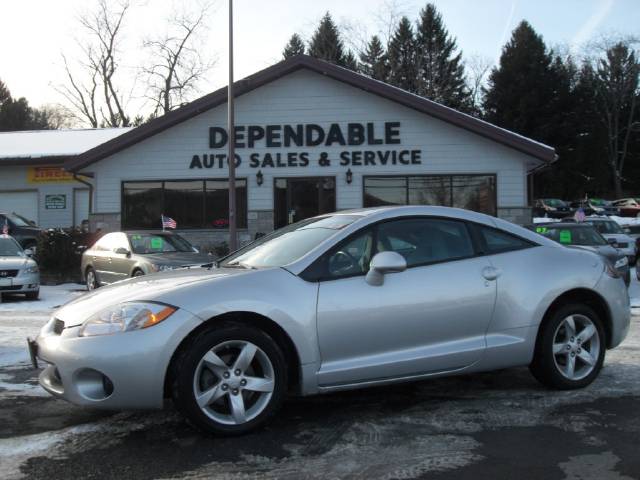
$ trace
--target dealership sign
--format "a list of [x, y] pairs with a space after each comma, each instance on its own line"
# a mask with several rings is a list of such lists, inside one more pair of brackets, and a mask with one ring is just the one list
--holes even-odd
[[[235, 161], [237, 168], [245, 162], [252, 168], [262, 168], [305, 167], [312, 165], [327, 167], [334, 165], [349, 166], [421, 165], [421, 150], [400, 149], [400, 122], [386, 122], [377, 124], [369, 121], [369, 123], [349, 123], [345, 125], [333, 123], [328, 126], [322, 126], [317, 124], [273, 125], [239, 125], [234, 128], [236, 154]], [[199, 155], [193, 155], [189, 169], [227, 168], [227, 153], [210, 153]], [[229, 134], [224, 127], [210, 127], [209, 132], [209, 147], [213, 150], [225, 151], [228, 147]], [[297, 148], [304, 150], [281, 152], [244, 152], [258, 148], [264, 149]], [[323, 150], [323, 147], [352, 147], [336, 153]]]
[[63, 168], [54, 166], [38, 166], [34, 167], [28, 167], [27, 174], [27, 179], [28, 183], [36, 183], [40, 184], [45, 183], [75, 183], [76, 181], [72, 173], [65, 171]]

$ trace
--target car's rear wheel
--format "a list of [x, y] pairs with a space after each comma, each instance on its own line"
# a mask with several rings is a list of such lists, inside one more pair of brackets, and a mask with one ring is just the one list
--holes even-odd
[[133, 273], [132, 277], [137, 277], [145, 275], [145, 274], [142, 270], [138, 269], [136, 269]]
[[278, 410], [285, 397], [287, 382], [287, 371], [282, 351], [273, 339], [260, 330], [239, 324], [223, 324], [199, 335], [178, 358], [173, 373], [174, 377], [172, 393], [176, 406], [195, 427], [210, 433], [229, 435], [242, 434], [264, 425]]
[[589, 385], [598, 375], [604, 360], [606, 347], [604, 330], [602, 321], [592, 309], [584, 305], [577, 304], [565, 305], [553, 313], [550, 319], [541, 326], [537, 342], [533, 361], [530, 367], [532, 373], [540, 382], [552, 388], [561, 389], [570, 389], [579, 388]]
[[85, 276], [86, 282], [86, 286], [88, 291], [91, 291], [99, 287], [96, 274], [94, 269], [90, 267], [86, 270]]

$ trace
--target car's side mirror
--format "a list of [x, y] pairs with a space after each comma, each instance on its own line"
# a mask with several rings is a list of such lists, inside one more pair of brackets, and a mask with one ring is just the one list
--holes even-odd
[[30, 248], [28, 248], [24, 250], [25, 255], [29, 257], [33, 257], [35, 254], [34, 250]]
[[384, 282], [384, 276], [387, 274], [401, 272], [407, 269], [407, 264], [405, 258], [397, 252], [389, 251], [377, 253], [371, 261], [369, 270], [365, 278], [366, 282], [373, 286], [381, 286]]
[[119, 247], [114, 250], [114, 253], [122, 255], [130, 256], [131, 252], [127, 249], [123, 247]]

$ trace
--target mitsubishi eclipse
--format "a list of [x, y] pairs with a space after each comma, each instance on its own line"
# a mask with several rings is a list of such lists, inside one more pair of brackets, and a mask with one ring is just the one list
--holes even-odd
[[618, 272], [594, 252], [568, 248], [527, 229], [479, 213], [443, 207], [406, 206], [353, 210], [307, 219], [277, 231], [204, 268], [175, 270], [129, 279], [89, 293], [57, 310], [29, 347], [33, 362], [47, 363], [38, 380], [48, 392], [76, 404], [107, 409], [160, 408], [168, 397], [193, 425], [203, 430], [220, 434], [241, 434], [262, 425], [276, 413], [288, 393], [305, 395], [527, 365], [535, 377], [549, 388], [572, 389], [587, 386], [599, 375], [607, 349], [617, 347], [628, 333], [630, 317], [628, 292]]

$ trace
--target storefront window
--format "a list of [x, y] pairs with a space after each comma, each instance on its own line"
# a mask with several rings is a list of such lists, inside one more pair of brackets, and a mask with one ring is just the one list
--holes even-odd
[[365, 207], [388, 205], [436, 205], [456, 207], [472, 210], [492, 215], [496, 215], [496, 198], [495, 175], [428, 175], [420, 176], [364, 177], [364, 197], [363, 202]]
[[[178, 229], [189, 228], [228, 228], [228, 180], [217, 180], [122, 182], [122, 228], [161, 229], [161, 213], [177, 221]], [[247, 200], [246, 179], [236, 179], [236, 188], [237, 227], [247, 228]]]

